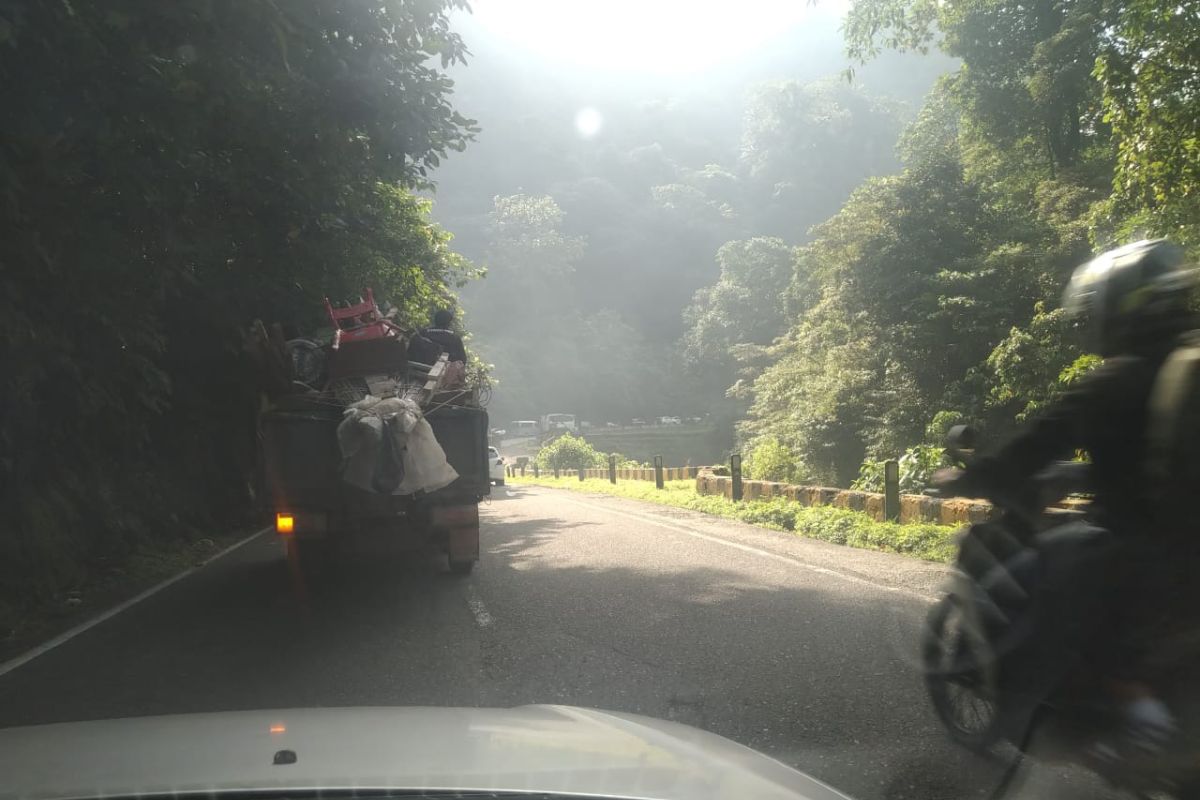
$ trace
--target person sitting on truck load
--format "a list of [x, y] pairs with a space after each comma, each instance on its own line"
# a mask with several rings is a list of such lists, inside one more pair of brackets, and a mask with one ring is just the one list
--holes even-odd
[[466, 357], [464, 344], [461, 337], [450, 329], [454, 318], [451, 310], [443, 309], [434, 313], [432, 326], [424, 329], [420, 332], [421, 336], [439, 345], [448, 356], [449, 362], [466, 362]]

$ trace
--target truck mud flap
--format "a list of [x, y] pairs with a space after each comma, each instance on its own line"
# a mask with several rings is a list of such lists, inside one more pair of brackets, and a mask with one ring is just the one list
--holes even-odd
[[445, 531], [447, 551], [451, 564], [473, 563], [479, 558], [479, 518], [478, 507], [475, 503], [466, 505], [436, 506], [431, 509], [431, 522], [435, 529]]

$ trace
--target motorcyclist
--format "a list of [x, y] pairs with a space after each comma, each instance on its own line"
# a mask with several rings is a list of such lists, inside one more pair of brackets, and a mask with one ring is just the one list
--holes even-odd
[[1150, 524], [1150, 487], [1141, 467], [1145, 460], [1150, 396], [1160, 367], [1194, 323], [1187, 301], [1195, 282], [1181, 249], [1165, 240], [1140, 241], [1102, 254], [1076, 269], [1064, 295], [1064, 307], [1086, 327], [1087, 349], [1104, 357], [1101, 364], [1074, 384], [1020, 433], [993, 452], [974, 459], [965, 471], [943, 471], [936, 479], [946, 493], [997, 498], [1019, 497], [1031, 477], [1052, 462], [1084, 449], [1090, 457], [1094, 501], [1088, 522], [1071, 522], [1038, 536], [1040, 574], [1034, 591], [1035, 627], [1017, 662], [1018, 680], [1033, 705], [1080, 663], [1101, 664], [1113, 699], [1123, 710], [1127, 726], [1124, 742], [1099, 744], [1099, 752], [1160, 747], [1174, 730], [1172, 716], [1140, 672], [1147, 636], [1155, 615], [1169, 609], [1174, 582], [1167, 577], [1181, 533]]

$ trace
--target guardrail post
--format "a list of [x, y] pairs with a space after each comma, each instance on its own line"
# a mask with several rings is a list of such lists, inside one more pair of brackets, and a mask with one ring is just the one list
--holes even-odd
[[664, 488], [663, 461], [663, 457], [657, 454], [654, 458], [654, 472], [656, 489], [660, 490]]
[[611, 484], [617, 484], [616, 458], [615, 455], [610, 455], [608, 459], [608, 476]]
[[732, 500], [736, 502], [743, 500], [742, 463], [742, 455], [733, 453], [730, 457], [731, 491]]
[[897, 460], [887, 460], [884, 465], [884, 516], [887, 521], [899, 522], [900, 514], [899, 466]]

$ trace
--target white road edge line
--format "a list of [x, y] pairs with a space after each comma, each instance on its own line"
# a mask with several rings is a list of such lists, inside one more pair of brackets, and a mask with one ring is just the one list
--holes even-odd
[[479, 598], [473, 585], [466, 586], [466, 600], [478, 626], [481, 628], [489, 627], [495, 621], [486, 608], [481, 599]]
[[96, 626], [165, 589], [271, 530], [273, 526], [268, 526], [229, 546], [197, 565], [189, 568], [147, 589], [133, 597], [31, 649], [7, 661], [0, 664], [0, 676], [3, 676]]
[[904, 587], [893, 586], [879, 583], [862, 577], [826, 567], [818, 566], [806, 563], [801, 560], [707, 534], [677, 523], [667, 521], [655, 515], [637, 513], [611, 508], [603, 505], [562, 497], [561, 501], [635, 519], [696, 538], [756, 555], [761, 557], [799, 567], [820, 574], [838, 578], [848, 582], [869, 586], [884, 591], [905, 595], [925, 601], [936, 600], [935, 596]]

